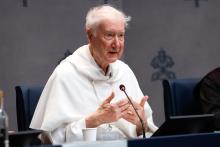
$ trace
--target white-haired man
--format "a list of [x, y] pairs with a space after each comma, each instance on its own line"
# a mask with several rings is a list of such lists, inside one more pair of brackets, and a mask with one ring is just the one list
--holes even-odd
[[[33, 117], [30, 127], [34, 129], [40, 129], [48, 132], [50, 138], [54, 144], [60, 144], [83, 139], [82, 132], [82, 128], [98, 128], [97, 139], [112, 139], [135, 138], [144, 134], [142, 128], [145, 128], [146, 136], [149, 136], [158, 128], [153, 124], [152, 111], [148, 103], [146, 102], [148, 97], [143, 95], [141, 91], [136, 78], [131, 69], [124, 63], [118, 59], [122, 56], [124, 49], [125, 28], [130, 19], [122, 12], [109, 5], [102, 5], [90, 9], [87, 15], [85, 28], [86, 30], [88, 41], [88, 45], [85, 45], [79, 48], [71, 55], [64, 60], [58, 65], [48, 81], [43, 91]], [[142, 126], [138, 117], [123, 92], [119, 88], [120, 83], [126, 86], [127, 93], [132, 100], [137, 111], [143, 121], [144, 127]]]

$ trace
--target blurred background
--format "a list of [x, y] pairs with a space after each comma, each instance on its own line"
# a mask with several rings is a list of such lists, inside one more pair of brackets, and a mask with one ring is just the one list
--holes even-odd
[[15, 94], [15, 85], [44, 85], [53, 71], [60, 61], [80, 46], [87, 43], [84, 27], [86, 13], [90, 7], [101, 4], [108, 3], [123, 10], [126, 14], [131, 16], [132, 19], [126, 32], [125, 52], [122, 60], [130, 66], [136, 75], [143, 93], [150, 96], [149, 102], [153, 110], [154, 121], [159, 126], [164, 122], [163, 91], [161, 81], [164, 79], [195, 78], [204, 76], [206, 73], [220, 65], [220, 28], [220, 1], [218, 0], [0, 0], [0, 89], [4, 90], [5, 94], [5, 104], [6, 110], [9, 116], [10, 126], [10, 130], [17, 130]]

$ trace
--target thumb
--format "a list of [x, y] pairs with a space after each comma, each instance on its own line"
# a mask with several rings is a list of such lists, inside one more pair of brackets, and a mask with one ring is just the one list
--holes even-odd
[[115, 93], [113, 91], [110, 96], [109, 96], [104, 100], [103, 104], [110, 103], [113, 98], [115, 97]]
[[148, 96], [144, 96], [141, 100], [140, 105], [142, 107], [144, 107], [145, 103], [148, 99], [149, 97]]

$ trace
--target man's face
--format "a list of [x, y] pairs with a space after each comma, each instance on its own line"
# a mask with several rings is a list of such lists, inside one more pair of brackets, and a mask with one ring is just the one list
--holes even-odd
[[103, 66], [107, 66], [108, 64], [113, 62], [120, 58], [122, 56], [124, 48], [124, 39], [125, 31], [124, 22], [122, 21], [117, 20], [113, 21], [107, 20], [103, 20], [97, 28], [94, 36], [94, 32], [93, 34], [89, 39], [92, 51], [92, 54], [96, 61], [101, 67]]

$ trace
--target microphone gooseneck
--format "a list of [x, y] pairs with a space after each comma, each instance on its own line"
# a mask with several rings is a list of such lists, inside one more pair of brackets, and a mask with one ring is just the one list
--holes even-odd
[[126, 92], [126, 90], [124, 89], [126, 89], [124, 85], [122, 84], [119, 86], [120, 90], [124, 92], [129, 101], [129, 102], [135, 111], [135, 112], [139, 119], [141, 123], [143, 135], [143, 138], [146, 138], [145, 133], [145, 129], [143, 121], [135, 108], [131, 100]]

